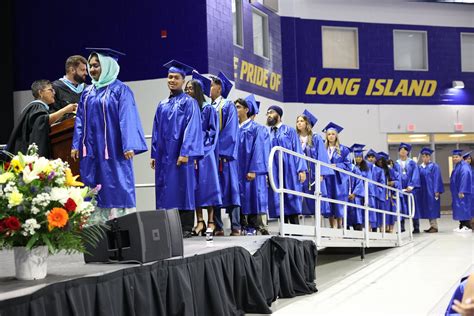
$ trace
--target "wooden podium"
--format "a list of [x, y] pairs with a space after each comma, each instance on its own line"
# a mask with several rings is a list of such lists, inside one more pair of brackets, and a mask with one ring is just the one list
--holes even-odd
[[73, 117], [57, 123], [55, 123], [51, 126], [49, 135], [51, 144], [51, 156], [53, 159], [60, 158], [64, 161], [67, 161], [69, 164], [73, 175], [79, 175], [79, 160], [74, 161], [70, 156], [71, 149], [72, 145], [72, 141], [74, 129], [75, 118]]

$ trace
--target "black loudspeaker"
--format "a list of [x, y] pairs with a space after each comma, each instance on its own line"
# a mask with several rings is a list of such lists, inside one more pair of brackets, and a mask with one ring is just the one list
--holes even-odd
[[155, 210], [151, 211], [145, 211], [135, 212], [106, 222], [107, 228], [103, 237], [94, 248], [92, 245], [86, 244], [86, 249], [89, 254], [85, 253], [84, 258], [86, 263], [91, 262], [110, 262], [116, 261], [147, 262], [160, 260], [183, 255], [183, 243], [181, 231], [181, 224], [177, 210]]

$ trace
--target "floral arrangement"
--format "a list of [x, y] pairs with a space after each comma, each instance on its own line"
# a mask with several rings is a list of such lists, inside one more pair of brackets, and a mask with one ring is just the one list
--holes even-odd
[[50, 160], [37, 156], [37, 146], [34, 144], [29, 146], [27, 155], [19, 153], [15, 156], [10, 154], [11, 160], [2, 164], [4, 168], [0, 167], [0, 249], [15, 247], [24, 247], [28, 249], [44, 245], [48, 246], [49, 252], [53, 253], [63, 250], [70, 252], [85, 252], [85, 243], [94, 244], [100, 237], [102, 233], [101, 228], [83, 230], [83, 228], [95, 207], [95, 197], [100, 187], [90, 189], [75, 179], [79, 176], [73, 176], [68, 164], [60, 159]]

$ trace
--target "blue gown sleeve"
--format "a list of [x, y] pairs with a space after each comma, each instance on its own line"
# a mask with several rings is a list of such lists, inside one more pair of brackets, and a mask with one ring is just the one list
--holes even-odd
[[413, 172], [410, 179], [408, 183], [408, 186], [415, 188], [420, 188], [421, 184], [420, 179], [419, 169], [415, 162], [412, 159], [410, 162], [411, 169], [412, 167]]
[[206, 130], [203, 130], [203, 134], [204, 154], [206, 155], [214, 151], [218, 140], [218, 136], [219, 130], [218, 124], [219, 124], [216, 110], [211, 106], [206, 106], [203, 110], [202, 117], [203, 125], [205, 121], [207, 123]]
[[133, 94], [129, 87], [124, 85], [120, 92], [119, 103], [119, 119], [122, 144], [122, 152], [132, 151], [133, 150], [136, 155], [148, 151], [141, 122], [136, 105]]
[[204, 155], [202, 130], [201, 117], [200, 110], [196, 100], [191, 98], [190, 98], [185, 102], [188, 102], [185, 107], [186, 111], [186, 120], [187, 124], [184, 131], [183, 142], [181, 146], [180, 152], [180, 156], [188, 157], [193, 158], [198, 158]]
[[459, 162], [465, 164], [460, 168], [459, 177], [456, 178], [456, 184], [459, 193], [470, 194], [471, 192], [471, 181], [470, 166], [469, 166], [463, 162]]
[[[318, 160], [325, 163], [330, 164], [329, 158], [323, 139], [317, 134], [313, 134], [313, 142], [315, 142], [316, 143], [314, 147], [317, 152], [317, 160]], [[322, 166], [321, 169], [321, 175], [323, 176], [334, 175], [334, 171], [332, 169]]]
[[433, 176], [434, 180], [434, 184], [435, 192], [442, 193], [444, 192], [444, 186], [441, 173], [440, 167], [436, 164], [434, 166], [434, 174]]
[[84, 97], [88, 91], [87, 89], [81, 96], [80, 99], [77, 109], [75, 121], [74, 125], [74, 129], [72, 145], [72, 149], [79, 150], [80, 150], [81, 146], [81, 142], [83, 135], [83, 122], [84, 118], [82, 118], [86, 115], [84, 111]]
[[161, 114], [160, 116], [161, 108], [161, 104], [162, 103], [158, 104], [154, 119], [152, 132], [151, 153], [151, 158], [156, 159], [159, 155], [160, 149], [158, 145], [159, 144], [164, 143], [159, 139], [160, 135], [158, 131], [160, 124], [160, 120]]
[[265, 143], [265, 135], [262, 129], [255, 125], [253, 132], [257, 135], [255, 135], [255, 140], [252, 147], [252, 155], [250, 159], [249, 169], [248, 172], [254, 172], [258, 174], [263, 174], [267, 173], [267, 162], [268, 156], [266, 156]]
[[[302, 155], [304, 155], [297, 133], [295, 129], [291, 128], [290, 131], [293, 151], [294, 151]], [[298, 173], [303, 171], [307, 171], [307, 165], [305, 160], [298, 157], [294, 157], [297, 169], [296, 167]]]
[[238, 144], [239, 126], [237, 112], [235, 107], [231, 101], [227, 100], [221, 110], [222, 114], [217, 113], [222, 116], [222, 123], [223, 127], [219, 133], [219, 156], [226, 159], [231, 160], [237, 159], [238, 149]]
[[349, 152], [348, 148], [342, 145], [340, 145], [342, 162], [336, 162], [336, 167], [346, 170], [351, 170], [351, 164], [352, 164], [349, 157]]

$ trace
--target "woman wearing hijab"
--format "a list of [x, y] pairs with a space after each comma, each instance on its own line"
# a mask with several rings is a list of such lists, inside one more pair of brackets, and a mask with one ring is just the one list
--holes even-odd
[[144, 135], [133, 94], [129, 87], [117, 79], [120, 69], [117, 61], [119, 56], [124, 54], [110, 49], [94, 48], [88, 59], [88, 70], [93, 82], [83, 93], [79, 103], [75, 124], [71, 155], [73, 159], [80, 159], [80, 172], [81, 178], [85, 185], [94, 187], [100, 185], [100, 189], [97, 199], [97, 207], [91, 218], [91, 223], [104, 222], [109, 219], [135, 211], [136, 204], [134, 175], [133, 170], [133, 156], [147, 151]]

